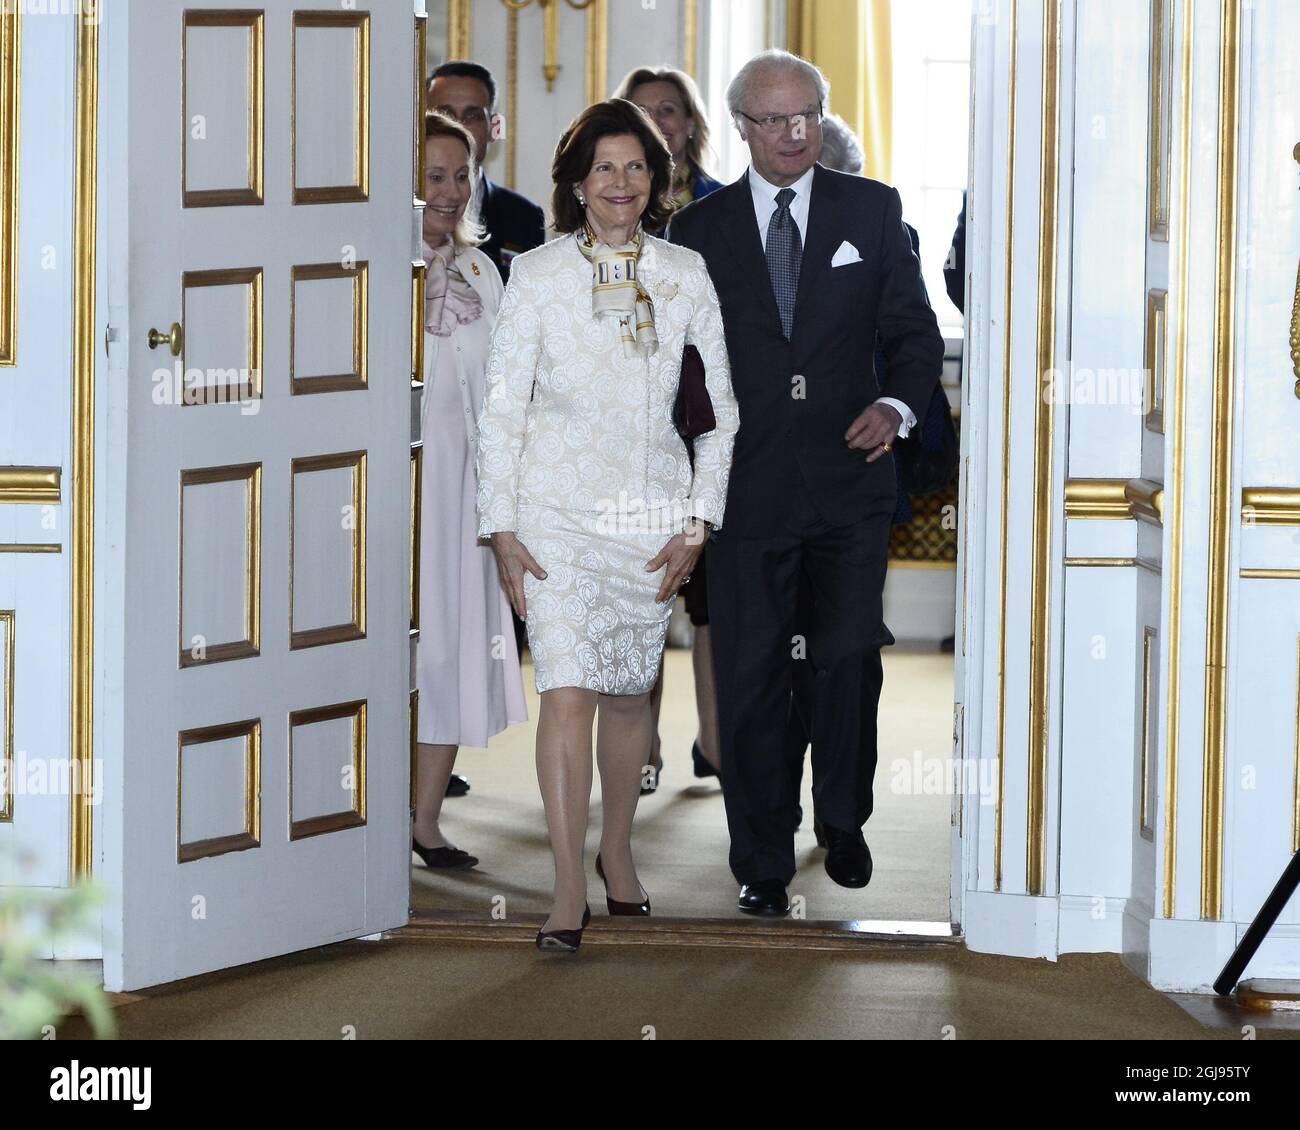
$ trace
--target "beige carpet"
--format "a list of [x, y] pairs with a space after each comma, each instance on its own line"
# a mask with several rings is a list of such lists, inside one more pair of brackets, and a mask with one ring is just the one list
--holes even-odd
[[[542, 955], [529, 945], [390, 942], [342, 944], [146, 991], [114, 1010], [122, 1039], [340, 1039], [349, 1027], [358, 1039], [584, 1038], [589, 1039], [803, 1039], [828, 1038], [883, 1039], [1241, 1039], [1240, 1021], [1212, 1031], [1132, 975], [1115, 955], [1069, 955], [1057, 963], [976, 955], [954, 946], [838, 954], [585, 945], [577, 956]], [[84, 1024], [73, 1020], [58, 1026], [60, 1040], [84, 1037]], [[1261, 1030], [1258, 1039], [1297, 1038], [1300, 1034]]]
[[[951, 753], [953, 657], [897, 648], [886, 649], [875, 812], [865, 829], [876, 869], [870, 886], [861, 892], [840, 888], [826, 876], [812, 832], [811, 767], [806, 765], [804, 779], [804, 824], [795, 841], [799, 871], [789, 890], [808, 920], [899, 920], [948, 921], [950, 795], [915, 795], [910, 768], [900, 789], [895, 759], [911, 764], [915, 755], [946, 760]], [[432, 872], [416, 861], [412, 869], [412, 905], [418, 911], [477, 911], [485, 914], [546, 913], [554, 875], [534, 766], [534, 730], [538, 709], [531, 664], [524, 665], [531, 723], [512, 727], [494, 739], [489, 750], [463, 750], [456, 768], [471, 779], [471, 794], [445, 802], [443, 834], [481, 859], [473, 872]], [[690, 652], [670, 649], [667, 655], [660, 729], [665, 767], [657, 794], [641, 798], [633, 844], [641, 880], [650, 895], [655, 914], [673, 917], [743, 918], [735, 908], [736, 886], [727, 864], [728, 839], [721, 792], [715, 777], [700, 783], [692, 774], [690, 751], [697, 727]], [[604, 895], [593, 865], [599, 838], [599, 780], [596, 776], [588, 841], [589, 892], [594, 909]]]

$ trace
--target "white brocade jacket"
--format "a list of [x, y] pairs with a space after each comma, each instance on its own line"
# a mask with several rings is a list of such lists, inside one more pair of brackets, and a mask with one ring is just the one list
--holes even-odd
[[[652, 299], [659, 347], [650, 359], [626, 358], [613, 319], [596, 319], [592, 312], [592, 269], [572, 236], [563, 236], [514, 259], [488, 354], [486, 398], [479, 421], [478, 478], [479, 535], [518, 530], [517, 511], [521, 503], [596, 513], [672, 512], [722, 525], [734, 440], [739, 423], [719, 302], [702, 258], [696, 252], [646, 235], [637, 274]], [[673, 420], [683, 349], [689, 342], [701, 352], [717, 428], [695, 439], [694, 473]]]

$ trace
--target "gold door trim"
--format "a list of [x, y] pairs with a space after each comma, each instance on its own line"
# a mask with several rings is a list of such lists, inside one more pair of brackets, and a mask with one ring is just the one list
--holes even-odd
[[1154, 820], [1153, 816], [1150, 773], [1152, 750], [1152, 681], [1155, 662], [1154, 643], [1158, 631], [1152, 626], [1143, 626], [1141, 704], [1141, 729], [1139, 768], [1140, 772], [1139, 793], [1139, 834], [1143, 839], [1154, 840]]
[[1164, 508], [1164, 484], [1148, 479], [1132, 479], [1125, 484], [1125, 497], [1129, 504], [1133, 518], [1157, 526], [1162, 525]]
[[99, 30], [98, 16], [83, 9], [79, 14], [76, 91], [76, 149], [74, 201], [74, 301], [72, 395], [72, 479], [71, 582], [70, 749], [81, 791], [73, 790], [70, 802], [70, 871], [73, 879], [88, 877], [93, 873], [93, 793], [94, 747], [93, 718], [95, 666], [94, 597], [96, 342]]
[[[370, 12], [335, 12], [314, 10], [293, 12], [291, 59], [291, 135], [290, 144], [292, 192], [294, 205], [307, 205], [367, 201], [369, 197], [370, 171], [370, 103], [371, 71]], [[353, 76], [356, 94], [357, 110], [354, 162], [354, 183], [347, 185], [299, 187], [297, 176], [297, 31], [303, 28], [350, 28], [357, 32]]]
[[[1010, 464], [1013, 321], [1012, 298], [1016, 146], [1016, 104], [1019, 45], [1017, 28], [1019, 0], [1009, 0], [1009, 49], [1008, 118], [1005, 222], [1003, 376], [1001, 467], [1005, 479]], [[994, 890], [1002, 890], [1005, 799], [1006, 687], [1009, 527], [1009, 489], [1001, 491], [1000, 514], [998, 685], [997, 716], [997, 801], [994, 836]], [[798, 14], [794, 10], [797, 0], [791, 0], [791, 20]]]
[[1242, 519], [1245, 524], [1257, 526], [1300, 526], [1300, 488], [1270, 487], [1243, 488], [1242, 495]]
[[427, 154], [425, 142], [425, 119], [428, 87], [427, 46], [428, 14], [417, 14], [415, 18], [415, 31], [413, 122], [413, 206], [420, 209], [426, 206], [424, 196], [427, 178]]
[[416, 808], [416, 794], [418, 759], [418, 733], [419, 693], [418, 688], [410, 691], [409, 700], [409, 807], [413, 818]]
[[1146, 392], [1147, 398], [1147, 409], [1144, 422], [1147, 430], [1163, 434], [1167, 375], [1167, 310], [1168, 292], [1164, 289], [1153, 288], [1148, 291], [1146, 308], [1144, 364], [1147, 374]]
[[11, 823], [14, 817], [14, 768], [15, 636], [16, 610], [0, 610], [0, 633], [3, 645], [0, 655], [0, 660], [3, 664], [3, 685], [4, 724], [0, 731], [0, 767], [3, 771], [3, 787], [0, 791], [0, 823]]
[[1076, 557], [1065, 557], [1064, 564], [1068, 567], [1135, 567], [1138, 563], [1136, 557], [1093, 557], [1080, 556]]
[[[1052, 564], [1054, 399], [1040, 388], [1035, 407], [1033, 538], [1030, 605], [1030, 667], [1028, 747], [1026, 888], [1029, 895], [1042, 895], [1046, 892], [1047, 784], [1049, 758], [1051, 599]], [[1054, 367], [1056, 351], [1057, 209], [1059, 178], [1060, 0], [1043, 0], [1043, 59], [1040, 170], [1036, 358], [1040, 383]]]
[[[367, 725], [367, 700], [357, 700], [333, 705], [292, 712], [289, 717], [289, 768], [288, 779], [289, 837], [291, 841], [366, 825]], [[298, 820], [293, 816], [294, 732], [297, 727], [344, 718], [353, 718], [353, 745], [351, 762], [353, 777], [353, 805], [351, 809]]]
[[411, 444], [411, 473], [410, 568], [410, 630], [416, 632], [420, 630], [420, 573], [421, 563], [423, 442]]
[[[368, 386], [368, 298], [369, 292], [368, 261], [359, 261], [352, 268], [339, 263], [330, 263], [294, 266], [291, 273], [290, 314], [290, 379], [291, 395], [317, 394], [344, 391], [364, 391]], [[352, 314], [353, 332], [352, 369], [351, 373], [304, 377], [296, 376], [296, 333], [297, 289], [299, 282], [349, 278], [353, 283], [353, 305]]]
[[0, 219], [0, 367], [16, 366], [18, 310], [18, 251], [21, 72], [21, 16], [15, 5], [0, 5], [0, 205], [3, 209]]
[[1163, 888], [1162, 913], [1165, 918], [1175, 917], [1175, 879], [1177, 852], [1177, 822], [1179, 730], [1179, 693], [1181, 673], [1181, 602], [1183, 547], [1183, 492], [1185, 468], [1185, 393], [1188, 296], [1191, 134], [1190, 118], [1195, 16], [1195, 0], [1185, 0], [1183, 7], [1181, 82], [1179, 95], [1181, 122], [1179, 134], [1180, 183], [1178, 232], [1177, 315], [1172, 396], [1172, 479], [1170, 483], [1168, 571], [1170, 599], [1167, 635], [1165, 772], [1164, 777]]
[[1300, 569], [1290, 568], [1242, 568], [1239, 574], [1243, 579], [1300, 580]]
[[[290, 650], [296, 650], [362, 639], [366, 637], [367, 487], [367, 454], [363, 450], [345, 453], [299, 458], [292, 460], [290, 485], [289, 562], [289, 598]], [[351, 623], [300, 630], [294, 628], [295, 524], [296, 515], [295, 504], [297, 475], [335, 469], [352, 469], [353, 542], [351, 612]]]
[[[181, 61], [182, 90], [181, 177], [183, 207], [243, 206], [264, 204], [264, 136], [265, 100], [264, 57], [264, 13], [259, 10], [186, 10], [183, 15]], [[245, 27], [249, 29], [249, 109], [247, 158], [249, 183], [243, 188], [188, 190], [187, 143], [190, 127], [186, 62], [188, 54], [188, 30], [193, 27]]]
[[[261, 839], [261, 771], [262, 749], [260, 718], [184, 731], [178, 735], [176, 818], [177, 863], [182, 864], [197, 860], [260, 847]], [[240, 832], [198, 841], [183, 842], [181, 825], [184, 751], [188, 747], [241, 737], [245, 737], [244, 798], [244, 829]]]
[[[187, 385], [183, 384], [181, 402], [183, 406], [222, 404], [251, 399], [261, 399], [263, 395], [264, 308], [263, 299], [263, 267], [255, 267], [184, 272], [181, 282], [181, 324], [188, 328], [187, 293], [192, 289], [239, 285], [248, 287], [248, 335], [247, 352], [250, 365], [247, 383], [242, 379], [234, 385], [202, 385], [199, 391], [201, 395], [195, 395]], [[188, 334], [181, 360], [183, 372], [188, 372], [185, 354], [188, 349]]]
[[1222, 0], [1219, 61], [1219, 126], [1216, 205], [1216, 303], [1214, 325], [1214, 373], [1211, 422], [1209, 565], [1206, 614], [1207, 638], [1205, 677], [1204, 760], [1202, 771], [1201, 918], [1215, 920], [1222, 917], [1224, 819], [1228, 686], [1228, 640], [1231, 590], [1229, 570], [1234, 512], [1232, 493], [1234, 368], [1238, 197], [1240, 62], [1240, 0]]
[[424, 353], [425, 313], [427, 278], [427, 265], [421, 260], [412, 261], [411, 351], [412, 361], [411, 380], [413, 386], [423, 384], [425, 360]]
[[1148, 234], [1154, 241], [1168, 242], [1170, 229], [1170, 100], [1168, 92], [1168, 79], [1173, 36], [1173, 0], [1152, 0], [1150, 16], [1150, 54], [1148, 119], [1149, 123], [1148, 170]]
[[[181, 471], [180, 498], [178, 616], [179, 665], [182, 669], [209, 665], [232, 660], [255, 657], [260, 654], [261, 598], [262, 463], [239, 465]], [[184, 639], [184, 611], [185, 577], [184, 569], [185, 489], [191, 486], [243, 481], [246, 491], [245, 535], [247, 548], [244, 580], [244, 639], [205, 646], [203, 657], [195, 657], [193, 641]]]
[[0, 467], [0, 504], [58, 504], [61, 500], [61, 467]]

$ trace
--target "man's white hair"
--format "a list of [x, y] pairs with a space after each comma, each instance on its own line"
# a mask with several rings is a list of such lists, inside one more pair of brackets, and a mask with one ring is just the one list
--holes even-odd
[[761, 75], [784, 71], [806, 77], [814, 86], [823, 109], [829, 106], [830, 84], [823, 72], [813, 64], [798, 56], [779, 49], [769, 49], [754, 56], [744, 64], [729, 85], [726, 94], [726, 102], [729, 112], [733, 115], [747, 109], [749, 91], [755, 79]]

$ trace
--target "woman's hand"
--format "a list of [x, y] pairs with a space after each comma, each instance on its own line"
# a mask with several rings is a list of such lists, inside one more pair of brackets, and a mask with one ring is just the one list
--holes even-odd
[[547, 575], [513, 531], [501, 531], [491, 534], [490, 541], [497, 563], [501, 585], [506, 594], [515, 613], [522, 620], [526, 620], [526, 605], [524, 591], [524, 573], [528, 572], [543, 581]]
[[690, 576], [704, 548], [709, 531], [697, 520], [692, 519], [686, 530], [670, 539], [664, 547], [646, 566], [646, 572], [653, 572], [666, 565], [667, 569], [656, 598], [661, 603], [673, 599], [682, 585]]

